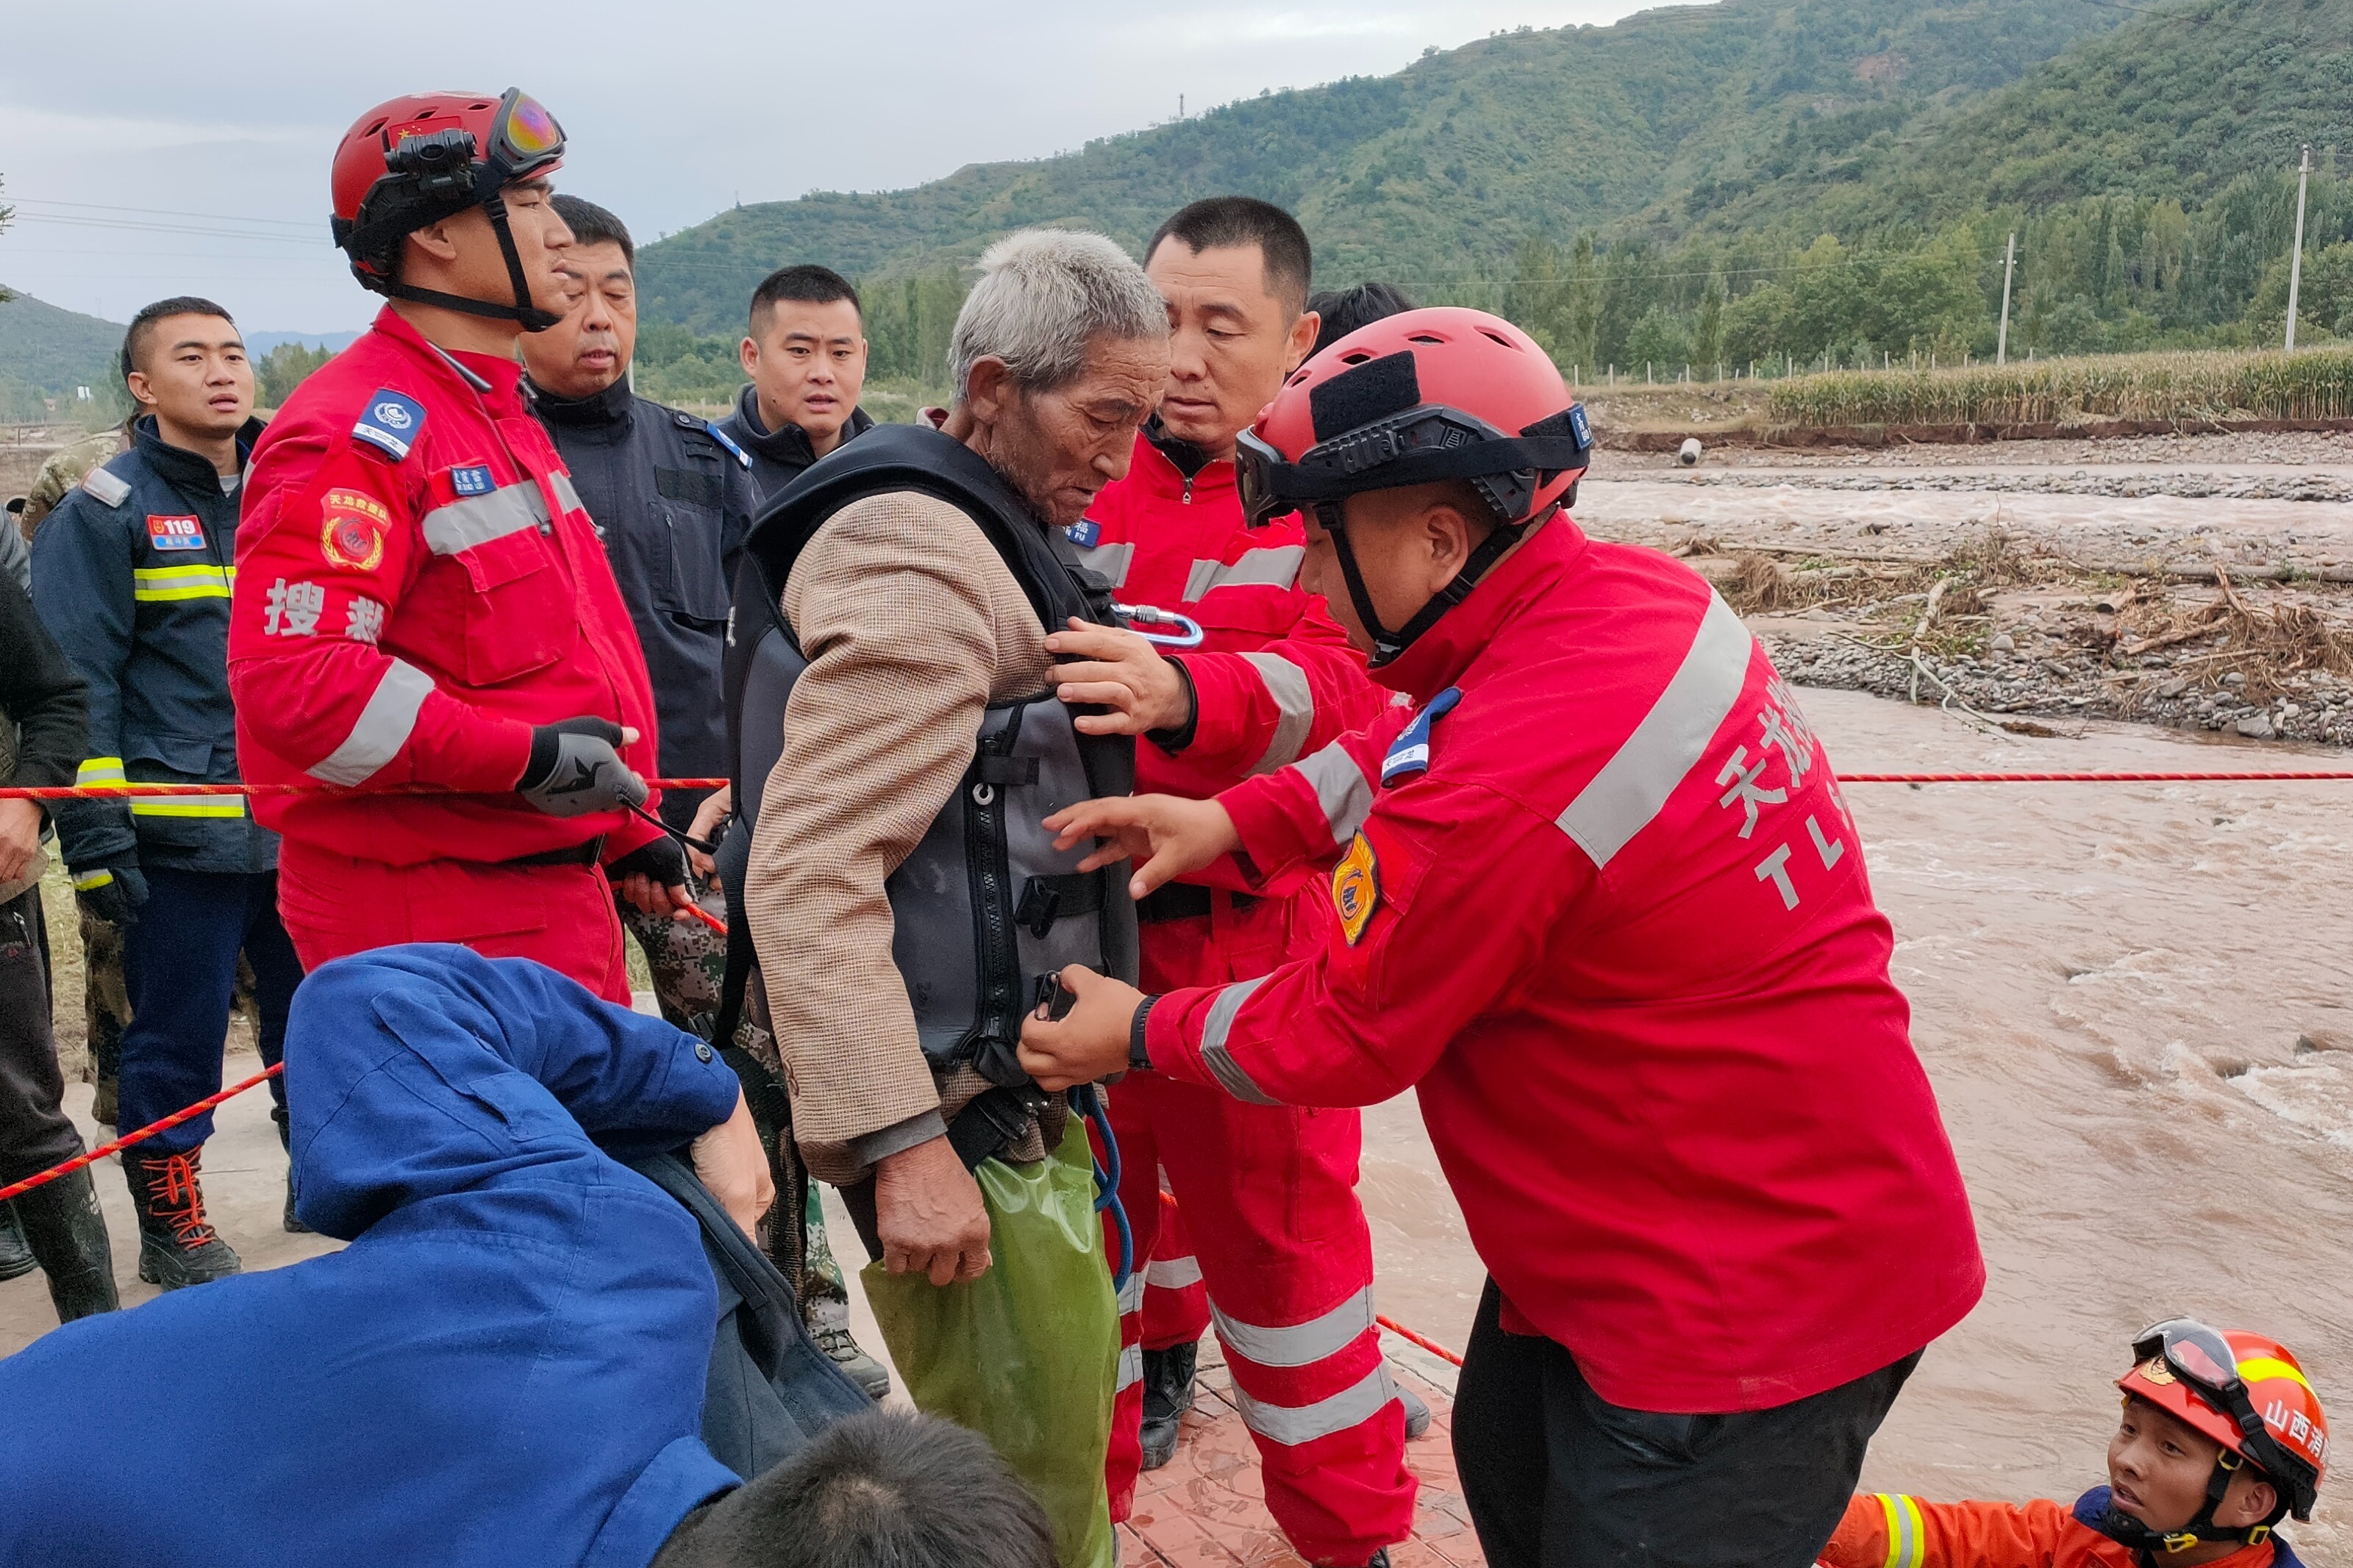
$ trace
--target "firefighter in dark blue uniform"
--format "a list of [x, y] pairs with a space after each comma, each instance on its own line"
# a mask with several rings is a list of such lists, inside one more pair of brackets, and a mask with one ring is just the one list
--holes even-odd
[[[717, 426], [633, 394], [628, 374], [636, 329], [632, 239], [616, 216], [579, 197], [559, 194], [553, 201], [575, 236], [565, 267], [583, 293], [559, 325], [521, 340], [533, 409], [550, 434], [603, 541], [647, 659], [658, 721], [659, 770], [667, 778], [724, 776], [728, 772], [722, 670], [732, 587], [757, 496], [754, 458]], [[670, 1022], [708, 1038], [714, 1031], [724, 973], [724, 940], [687, 914], [646, 913], [623, 897], [617, 910], [647, 957], [658, 1003]], [[805, 1235], [776, 1224], [778, 1261], [797, 1277], [813, 1337], [876, 1398], [888, 1391], [888, 1372], [857, 1347], [849, 1331], [846, 1285], [825, 1243], [821, 1209], [805, 1203]], [[778, 1142], [782, 1093], [768, 1079], [777, 1065], [765, 1030], [738, 1030], [756, 1061], [744, 1064], [747, 1093], [771, 1148], [791, 1160], [790, 1142]], [[709, 792], [664, 790], [661, 815], [693, 839], [716, 840], [729, 803]], [[800, 1186], [797, 1171], [778, 1170], [778, 1185], [788, 1208]]]
[[[34, 600], [42, 620], [90, 687], [90, 742], [78, 783], [233, 784], [239, 776], [226, 658], [240, 474], [260, 425], [251, 417], [254, 379], [235, 326], [217, 304], [183, 297], [146, 307], [133, 319], [123, 349], [124, 379], [140, 407], [128, 448], [84, 478], [44, 522], [34, 545]], [[242, 797], [190, 795], [60, 802], [55, 816], [66, 866], [92, 913], [123, 926], [125, 971], [133, 1015], [122, 1039], [119, 1125], [139, 1128], [217, 1090], [240, 949], [256, 973], [259, 1048], [266, 1063], [278, 1061], [301, 965], [277, 915], [277, 837], [255, 823]], [[122, 1161], [141, 1223], [141, 1279], [171, 1289], [237, 1272], [239, 1258], [206, 1219], [200, 1182], [201, 1148], [213, 1128], [209, 1112], [153, 1137]], [[297, 618], [311, 611], [290, 600], [277, 613]], [[280, 1134], [285, 1132], [282, 1092], [273, 1081]]]

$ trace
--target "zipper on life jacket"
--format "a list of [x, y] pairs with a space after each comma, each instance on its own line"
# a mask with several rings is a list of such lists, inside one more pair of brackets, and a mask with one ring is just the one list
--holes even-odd
[[[965, 1049], [985, 1076], [1000, 1083], [1018, 1036], [1023, 1007], [1010, 894], [1011, 874], [1007, 830], [1007, 788], [980, 777], [986, 760], [1009, 756], [1017, 745], [1027, 703], [1016, 703], [1000, 732], [982, 738], [965, 788], [967, 863], [980, 934], [979, 959], [981, 1003], [974, 1034]], [[1023, 1080], [1018, 1066], [1011, 1066], [1012, 1088]]]
[[1180, 504], [1188, 505], [1192, 504], [1193, 476], [1187, 475], [1183, 477], [1183, 485]]

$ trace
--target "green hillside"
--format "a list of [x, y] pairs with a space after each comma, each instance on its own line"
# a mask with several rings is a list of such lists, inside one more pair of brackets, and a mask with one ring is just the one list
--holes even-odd
[[1821, 125], [1900, 136], [2026, 74], [2077, 39], [2130, 19], [2131, 12], [2098, 0], [1728, 0], [1644, 13], [1609, 26], [1521, 31], [1430, 54], [1401, 73], [1260, 97], [1052, 159], [970, 166], [922, 187], [888, 194], [826, 194], [734, 209], [644, 250], [639, 269], [646, 313], [703, 333], [733, 331], [757, 278], [787, 260], [818, 260], [858, 277], [919, 272], [965, 261], [996, 235], [1030, 223], [1074, 221], [1137, 245], [1167, 212], [1198, 195], [1232, 190], [1260, 195], [1294, 209], [1311, 229], [1325, 279], [1379, 273], [1425, 286], [1466, 269], [1492, 272], [1531, 236], [1568, 237], [1641, 215], [1654, 231], [1684, 226], [1658, 205], [1661, 194], [1711, 189], [1736, 170], [1759, 184], [1777, 158], [1813, 166], [1839, 149], [1816, 145]]
[[17, 293], [0, 303], [0, 418], [39, 418], [43, 414], [42, 395], [70, 397], [73, 388], [87, 385], [100, 398], [108, 396], [124, 329], [121, 325], [55, 307]]

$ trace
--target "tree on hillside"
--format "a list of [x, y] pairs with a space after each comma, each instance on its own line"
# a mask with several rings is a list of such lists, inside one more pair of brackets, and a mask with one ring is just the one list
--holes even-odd
[[259, 401], [266, 406], [282, 406], [296, 386], [332, 358], [331, 351], [322, 347], [313, 351], [298, 342], [285, 342], [273, 347], [256, 364]]
[[1727, 298], [1726, 284], [1721, 273], [1710, 271], [1692, 335], [1692, 358], [1704, 377], [1713, 378], [1723, 365], [1725, 346], [1724, 314]]

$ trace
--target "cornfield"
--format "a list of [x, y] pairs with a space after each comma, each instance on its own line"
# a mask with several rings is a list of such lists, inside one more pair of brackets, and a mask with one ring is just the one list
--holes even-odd
[[2170, 353], [2089, 357], [1953, 369], [1831, 372], [1773, 384], [1768, 397], [1769, 424], [1819, 427], [1879, 425], [2022, 424], [2074, 423], [2094, 419], [2159, 420], [2245, 418], [2293, 420], [2353, 417], [2353, 350], [2314, 350], [2298, 353]]

